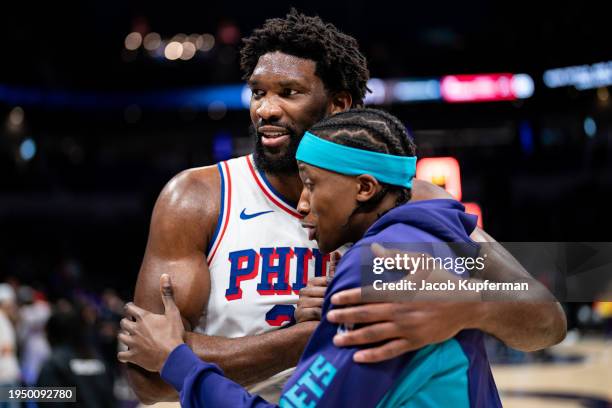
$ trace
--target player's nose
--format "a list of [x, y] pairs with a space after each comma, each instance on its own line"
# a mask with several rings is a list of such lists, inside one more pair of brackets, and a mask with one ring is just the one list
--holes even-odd
[[297, 205], [297, 211], [304, 217], [310, 213], [310, 209], [309, 198], [308, 190], [305, 188], [303, 188]]
[[273, 98], [264, 98], [261, 102], [259, 106], [256, 110], [257, 116], [264, 121], [277, 120], [281, 118], [283, 112], [280, 106], [275, 102]]

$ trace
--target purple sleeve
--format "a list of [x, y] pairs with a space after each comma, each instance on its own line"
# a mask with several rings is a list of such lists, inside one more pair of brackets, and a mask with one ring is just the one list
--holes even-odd
[[225, 377], [222, 370], [216, 365], [204, 362], [198, 358], [186, 344], [182, 344], [173, 350], [168, 357], [160, 373], [162, 379], [171, 385], [179, 392], [181, 405], [186, 408], [209, 407], [255, 407], [260, 408], [277, 407], [269, 403], [258, 396], [251, 395], [240, 385]]

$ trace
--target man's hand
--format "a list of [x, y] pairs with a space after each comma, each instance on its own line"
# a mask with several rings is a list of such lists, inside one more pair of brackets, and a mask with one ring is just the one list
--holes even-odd
[[[365, 325], [355, 330], [346, 331], [334, 337], [334, 345], [341, 347], [363, 345], [386, 341], [383, 345], [368, 349], [360, 350], [354, 354], [354, 361], [362, 363], [374, 363], [390, 359], [433, 343], [438, 343], [454, 337], [458, 332], [466, 328], [466, 316], [472, 316], [476, 311], [476, 303], [464, 298], [458, 302], [443, 301], [454, 298], [455, 293], [435, 292], [433, 294], [414, 291], [403, 295], [403, 301], [398, 301], [397, 296], [390, 296], [389, 303], [374, 303], [364, 304], [362, 288], [355, 288], [336, 293], [330, 301], [336, 306], [345, 306], [328, 312], [327, 317], [330, 322], [352, 326], [359, 324]], [[404, 279], [414, 281], [419, 288], [422, 281], [433, 283], [460, 279], [444, 270], [432, 270], [422, 269]], [[375, 257], [392, 258], [405, 252], [386, 248], [374, 243], [371, 248]], [[372, 294], [372, 287], [364, 289]], [[420, 254], [405, 253], [414, 257]]]
[[[532, 278], [504, 248], [498, 245], [498, 249], [488, 251], [487, 276], [509, 280], [521, 278], [530, 282], [530, 290], [523, 293], [523, 298], [515, 301], [484, 301], [481, 294], [475, 291], [440, 291], [429, 294], [417, 293], [407, 294], [405, 302], [390, 295], [391, 303], [376, 303], [364, 304], [364, 299], [368, 299], [373, 291], [371, 287], [352, 289], [337, 293], [331, 299], [332, 304], [346, 307], [330, 311], [327, 315], [328, 320], [335, 323], [349, 325], [362, 324], [367, 326], [335, 336], [334, 343], [338, 346], [353, 346], [386, 341], [384, 344], [355, 353], [354, 361], [366, 363], [378, 362], [393, 358], [426, 345], [440, 342], [455, 336], [460, 331], [466, 329], [477, 329], [496, 337], [510, 347], [523, 351], [534, 351], [556, 344], [562, 340], [566, 331], [565, 317], [559, 305], [552, 296], [548, 299], [542, 292], [548, 293], [544, 287]], [[435, 269], [422, 274], [417, 273], [405, 279], [413, 281], [439, 282], [447, 279], [448, 273]], [[375, 255], [382, 257], [394, 256], [396, 252], [374, 245], [372, 249]], [[516, 299], [515, 295], [500, 290], [491, 295], [493, 299]]]
[[321, 277], [314, 277], [309, 279], [306, 287], [302, 288], [299, 293], [299, 298], [297, 304], [297, 308], [294, 315], [297, 323], [301, 323], [307, 321], [320, 321], [323, 302], [327, 287], [335, 272], [336, 266], [341, 257], [340, 252], [332, 252], [329, 275]]
[[339, 334], [334, 337], [334, 345], [341, 347], [369, 344], [384, 341], [388, 342], [376, 347], [360, 350], [354, 354], [354, 361], [361, 363], [374, 363], [394, 358], [404, 353], [421, 348], [429, 344], [438, 343], [454, 337], [457, 333], [465, 328], [465, 313], [475, 313], [473, 302], [409, 302], [361, 304], [361, 288], [354, 288], [334, 294], [331, 300], [335, 306], [348, 306], [328, 312], [327, 317], [330, 322], [347, 325], [366, 324], [366, 326]]
[[118, 336], [119, 341], [127, 346], [129, 350], [118, 352], [118, 360], [125, 363], [133, 363], [151, 372], [159, 372], [171, 351], [184, 342], [185, 333], [180, 313], [174, 301], [173, 290], [169, 275], [163, 274], [160, 278], [160, 290], [165, 311], [163, 315], [151, 313], [130, 303], [125, 306], [126, 317], [121, 320], [120, 325], [122, 330]]

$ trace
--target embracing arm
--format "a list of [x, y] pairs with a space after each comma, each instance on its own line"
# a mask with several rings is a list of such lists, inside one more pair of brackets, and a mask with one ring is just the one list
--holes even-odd
[[[474, 316], [477, 320], [468, 324], [496, 337], [510, 347], [523, 351], [533, 351], [554, 345], [562, 341], [566, 333], [566, 319], [562, 308], [541, 284], [534, 280], [528, 272], [522, 266], [502, 245], [480, 228], [476, 228], [470, 237], [477, 242], [486, 243], [487, 260], [483, 278], [499, 282], [526, 281], [530, 282], [531, 288], [524, 298], [517, 299], [513, 292], [513, 301], [488, 301], [480, 302], [478, 306], [479, 313], [466, 313], [466, 318]], [[428, 182], [416, 180], [414, 183], [413, 200], [441, 198], [453, 198], [446, 191]], [[493, 296], [504, 296], [497, 294]]]
[[548, 347], [558, 343], [564, 339], [567, 329], [566, 317], [560, 304], [554, 300], [545, 288], [535, 281], [516, 259], [501, 245], [485, 232], [478, 228], [470, 235], [476, 242], [486, 242], [487, 264], [485, 271], [485, 278], [493, 281], [506, 282], [525, 280], [533, 284], [526, 298], [519, 298], [512, 301], [496, 300], [478, 302], [475, 322], [471, 325], [498, 338], [508, 346], [523, 351], [533, 351]]
[[[242, 384], [248, 384], [259, 381], [296, 364], [315, 325], [311, 322], [296, 325], [289, 328], [254, 336], [233, 339], [198, 334], [193, 332], [206, 310], [210, 289], [210, 277], [205, 252], [215, 227], [219, 210], [219, 175], [215, 167], [185, 171], [170, 181], [158, 198], [153, 213], [147, 247], [137, 282], [134, 301], [136, 305], [152, 313], [163, 313], [163, 305], [159, 295], [159, 278], [164, 273], [169, 274], [173, 282], [176, 301], [187, 332], [185, 341], [201, 359], [218, 364], [225, 372], [227, 376]], [[155, 373], [147, 371], [133, 364], [128, 364], [128, 378], [140, 401], [148, 404], [160, 401], [177, 401], [178, 394]]]
[[305, 322], [287, 328], [258, 335], [235, 338], [228, 338], [202, 335], [195, 333], [187, 333], [186, 342], [199, 357], [207, 362], [219, 365], [223, 370], [226, 376], [242, 385], [247, 386], [266, 379], [288, 368], [295, 366], [317, 324], [316, 322]]
[[[460, 330], [473, 328], [479, 329], [497, 338], [508, 346], [524, 351], [534, 351], [556, 344], [564, 338], [566, 331], [566, 319], [561, 306], [553, 299], [545, 288], [531, 277], [511, 254], [482, 230], [476, 229], [472, 235], [474, 241], [486, 242], [487, 260], [483, 276], [478, 277], [500, 282], [529, 281], [532, 288], [520, 298], [514, 297], [509, 300], [451, 301], [417, 302], [403, 302], [363, 304], [360, 287], [336, 293], [331, 300], [334, 305], [345, 307], [331, 311], [327, 316], [328, 320], [340, 324], [365, 324], [361, 328], [336, 336], [334, 341], [337, 346], [345, 347], [382, 342], [382, 344], [361, 350], [353, 355], [356, 361], [369, 363], [387, 360], [403, 353], [446, 340], [456, 335]], [[414, 180], [412, 200], [452, 198], [445, 190], [424, 181]], [[498, 292], [494, 296], [504, 297], [506, 293]]]

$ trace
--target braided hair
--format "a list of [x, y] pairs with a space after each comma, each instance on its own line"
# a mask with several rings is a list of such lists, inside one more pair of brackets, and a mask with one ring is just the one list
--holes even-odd
[[[367, 108], [369, 109], [353, 109], [330, 116], [322, 120], [313, 126], [309, 131], [317, 136], [345, 146], [376, 152], [400, 156], [414, 156], [416, 152], [416, 146], [401, 121], [385, 111]], [[382, 189], [367, 202], [360, 202], [354, 212], [367, 212], [373, 210], [387, 194], [391, 192], [397, 194], [396, 206], [402, 205], [411, 199], [411, 190], [406, 188], [385, 183], [380, 183]]]

